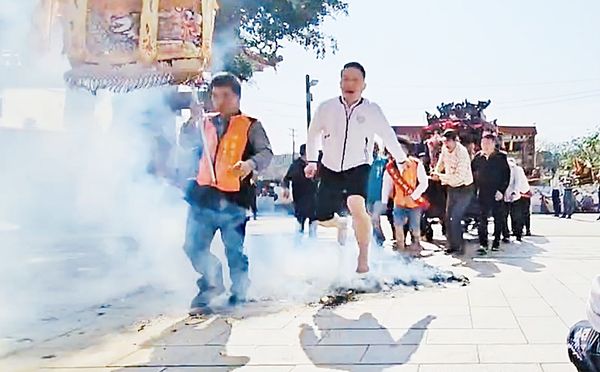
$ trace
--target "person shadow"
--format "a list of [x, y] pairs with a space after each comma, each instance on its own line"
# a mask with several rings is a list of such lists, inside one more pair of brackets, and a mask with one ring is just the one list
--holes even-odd
[[[249, 356], [235, 356], [229, 355], [227, 344], [231, 336], [232, 326], [224, 317], [214, 316], [208, 319], [189, 318], [174, 325], [165, 331], [157, 338], [144, 345], [143, 349], [139, 351], [139, 359], [136, 359], [135, 354], [129, 356], [125, 361], [118, 363], [119, 371], [126, 372], [138, 369], [155, 368], [159, 370], [183, 369], [198, 370], [217, 370], [221, 372], [228, 372], [237, 370], [247, 365], [250, 360]], [[151, 352], [150, 358], [146, 357], [148, 348]]]
[[[313, 322], [316, 327], [306, 324], [302, 325], [299, 337], [301, 345], [306, 355], [315, 367], [331, 370], [352, 371], [356, 369], [356, 365], [361, 363], [364, 358], [368, 356], [367, 348], [372, 345], [392, 348], [398, 346], [398, 350], [388, 349], [385, 354], [393, 354], [393, 365], [402, 365], [407, 363], [418, 349], [430, 324], [437, 317], [430, 315], [425, 317], [412, 325], [399, 339], [395, 340], [390, 331], [383, 326], [371, 313], [364, 313], [357, 319], [348, 319], [336, 314], [330, 310], [322, 310], [313, 316]], [[357, 348], [364, 347], [365, 351], [359, 350], [363, 354], [345, 355], [343, 351], [339, 351], [339, 355], [333, 355], [337, 352], [327, 347], [332, 346], [346, 346], [350, 348]], [[382, 371], [392, 366], [388, 362], [378, 366], [368, 360], [370, 371]], [[321, 336], [316, 336], [318, 330]]]

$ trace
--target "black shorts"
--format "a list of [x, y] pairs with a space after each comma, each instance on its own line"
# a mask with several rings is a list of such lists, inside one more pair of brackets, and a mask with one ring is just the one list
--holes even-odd
[[320, 182], [317, 201], [317, 220], [324, 221], [332, 219], [335, 213], [341, 214], [346, 208], [346, 201], [349, 196], [357, 195], [362, 197], [366, 200], [367, 197], [368, 183], [371, 166], [366, 164], [341, 172], [335, 172], [323, 166], [319, 169]]

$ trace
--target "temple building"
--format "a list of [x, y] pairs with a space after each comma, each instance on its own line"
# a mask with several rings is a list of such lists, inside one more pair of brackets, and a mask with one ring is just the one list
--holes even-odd
[[[498, 128], [504, 148], [510, 156], [516, 159], [518, 164], [523, 167], [527, 174], [530, 174], [536, 166], [535, 153], [535, 139], [537, 132], [536, 126], [498, 125]], [[398, 125], [393, 127], [397, 134], [407, 136], [412, 140], [418, 142], [422, 142], [422, 139], [424, 125]]]

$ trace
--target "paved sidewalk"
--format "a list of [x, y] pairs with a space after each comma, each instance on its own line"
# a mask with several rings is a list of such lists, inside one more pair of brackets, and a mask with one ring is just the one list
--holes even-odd
[[[437, 253], [427, 259], [428, 263], [468, 276], [472, 285], [405, 289], [391, 293], [363, 295], [356, 301], [331, 309], [299, 304], [265, 307], [257, 304], [231, 316], [214, 316], [204, 320], [163, 319], [144, 330], [100, 338], [94, 347], [47, 360], [37, 359], [41, 370], [52, 371], [221, 371], [293, 372], [304, 371], [499, 372], [559, 372], [576, 371], [569, 363], [565, 343], [569, 326], [585, 317], [585, 304], [592, 278], [600, 272], [600, 224], [594, 221], [596, 216], [576, 215], [574, 220], [562, 220], [547, 216], [533, 216], [532, 225], [536, 236], [526, 238], [523, 244], [514, 243], [489, 257], [460, 260]], [[293, 228], [289, 220], [277, 220], [277, 227], [270, 220], [251, 227], [256, 235]], [[49, 349], [37, 351], [37, 358], [53, 352]], [[17, 356], [8, 362], [18, 362]]]

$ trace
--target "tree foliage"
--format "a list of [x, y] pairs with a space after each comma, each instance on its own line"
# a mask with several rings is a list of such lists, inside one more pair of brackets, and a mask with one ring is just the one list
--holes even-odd
[[321, 30], [322, 23], [329, 17], [348, 14], [348, 6], [345, 0], [219, 0], [220, 8], [216, 19], [215, 44], [216, 56], [224, 69], [237, 75], [245, 81], [251, 77], [253, 72], [266, 66], [274, 66], [282, 60], [280, 53], [282, 42], [287, 40], [298, 43], [308, 50], [313, 50], [318, 58], [323, 58], [328, 51], [335, 52], [337, 48], [335, 39]]
[[600, 129], [596, 129], [595, 131], [587, 135], [574, 139], [573, 141], [562, 144], [560, 151], [561, 165], [565, 168], [571, 168], [575, 160], [578, 159], [584, 163], [588, 167], [595, 169], [600, 168]]
[[573, 169], [576, 159], [586, 167], [593, 169], [600, 169], [600, 127], [588, 134], [563, 143], [557, 143], [541, 144], [538, 153], [538, 159], [540, 159], [541, 166], [546, 169]]

